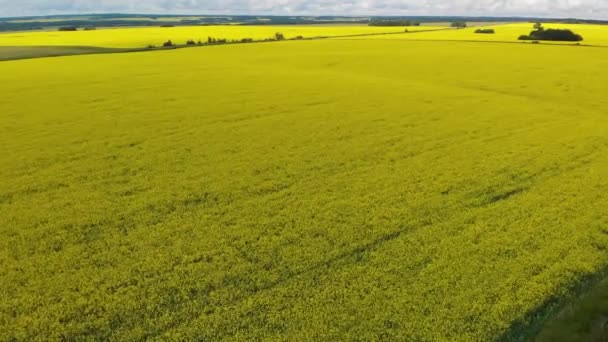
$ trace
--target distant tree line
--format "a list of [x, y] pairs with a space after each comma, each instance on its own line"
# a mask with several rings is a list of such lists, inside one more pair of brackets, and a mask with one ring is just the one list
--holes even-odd
[[534, 24], [534, 30], [528, 35], [523, 35], [519, 37], [519, 40], [528, 40], [537, 41], [541, 40], [552, 41], [571, 41], [578, 42], [583, 40], [582, 36], [568, 29], [545, 29], [540, 22], [539, 23]]
[[[230, 40], [225, 38], [217, 38], [209, 36], [205, 43], [200, 39], [196, 41], [192, 39], [186, 41], [185, 46], [192, 46], [215, 45], [224, 44], [250, 43], [257, 42], [252, 38], [248, 38], [234, 39]], [[275, 37], [263, 39], [257, 41], [265, 42], [286, 40], [286, 39], [283, 33], [278, 32], [273, 36]], [[171, 39], [162, 44], [162, 47], [176, 47], [181, 45], [174, 43]], [[291, 39], [295, 40], [300, 40], [305, 38], [302, 36], [298, 36]], [[148, 49], [153, 49], [157, 47], [156, 45], [148, 45]]]
[[421, 24], [420, 22], [408, 20], [389, 20], [375, 19], [370, 21], [368, 25], [371, 26], [384, 26], [388, 27], [397, 26], [420, 26]]
[[[77, 27], [91, 26], [98, 27], [145, 27], [158, 26], [167, 27], [196, 25], [201, 26], [230, 24], [235, 25], [301, 25], [325, 23], [341, 24], [346, 23], [354, 23], [365, 24], [369, 21], [365, 18], [354, 19], [350, 18], [330, 17], [332, 16], [315, 18], [307, 17], [277, 16], [269, 16], [262, 19], [257, 16], [204, 16], [192, 19], [185, 19], [181, 16], [165, 15], [156, 16], [132, 14], [98, 14], [82, 16], [78, 15], [62, 16], [26, 17], [0, 18], [0, 31], [18, 31], [41, 30], [51, 27], [55, 29], [72, 26]], [[18, 20], [27, 19], [26, 23]]]
[[467, 27], [467, 23], [463, 21], [456, 21], [451, 23], [451, 27], [456, 28], [465, 28]]
[[[60, 27], [59, 26], [58, 31], [78, 31], [78, 27], [74, 26], [66, 26], [64, 27]], [[84, 32], [85, 31], [90, 31], [98, 29], [96, 27], [86, 26], [88, 27], [83, 27]]]

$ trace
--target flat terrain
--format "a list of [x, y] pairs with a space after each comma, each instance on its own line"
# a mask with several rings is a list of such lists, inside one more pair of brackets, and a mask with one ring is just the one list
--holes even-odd
[[547, 45], [391, 40], [337, 40], [331, 39], [131, 53], [33, 59], [0, 63], [0, 285], [0, 340], [72, 339], [333, 340], [476, 340], [523, 339], [534, 335], [548, 318], [605, 272], [608, 261], [608, 111], [608, 49]]
[[[472, 27], [456, 30], [445, 30], [434, 32], [423, 32], [413, 35], [409, 35], [405, 34], [401, 35], [358, 37], [352, 37], [347, 39], [374, 39], [393, 40], [397, 39], [414, 40], [440, 40], [447, 41], [451, 40], [460, 41], [483, 41], [506, 42], [519, 42], [518, 37], [522, 35], [528, 35], [533, 28], [533, 24], [529, 23], [513, 23], [501, 25], [489, 25], [484, 27], [495, 29], [496, 34], [476, 34], [474, 31], [485, 26]], [[586, 45], [608, 46], [608, 25], [572, 24], [564, 24], [555, 23], [551, 24], [543, 24], [546, 28], [569, 29], [583, 36], [584, 40], [579, 44]], [[550, 42], [553, 44], [577, 44], [574, 42]]]
[[[241, 26], [235, 25], [121, 28], [101, 28], [93, 31], [61, 32], [56, 30], [0, 33], [0, 61], [17, 59], [66, 55], [121, 52], [162, 47], [163, 43], [170, 40], [176, 45], [183, 46], [190, 40], [206, 43], [208, 38], [226, 39], [230, 42], [250, 38], [256, 41], [274, 38], [276, 33], [282, 33], [286, 39], [302, 38], [309, 39], [329, 38], [355, 40], [403, 40], [426, 41], [456, 41], [518, 43], [530, 44], [530, 40], [523, 42], [518, 40], [519, 36], [529, 34], [532, 29], [532, 23], [496, 23], [471, 22], [466, 29], [455, 29], [448, 27], [449, 23], [426, 23], [422, 26], [394, 27], [336, 24], [269, 26]], [[584, 37], [584, 41], [579, 43], [567, 42], [541, 42], [546, 44], [608, 47], [608, 25], [568, 24], [555, 24], [544, 24], [548, 28], [570, 29]], [[473, 31], [479, 28], [493, 28], [496, 34], [477, 34]]]
[[[298, 25], [276, 26], [251, 26], [222, 25], [218, 26], [188, 26], [166, 27], [124, 28], [101, 29], [90, 31], [63, 32], [57, 31], [16, 32], [0, 33], [0, 46], [39, 46], [43, 45], [52, 46], [88, 46], [122, 48], [141, 48], [150, 45], [161, 45], [168, 40], [184, 45], [188, 39], [206, 41], [208, 37], [231, 39], [237, 39], [250, 38], [258, 40], [273, 38], [277, 32], [283, 33], [287, 39], [299, 36], [310, 38], [325, 36], [333, 37], [385, 33], [395, 33], [404, 32], [406, 27], [372, 27], [364, 25]], [[445, 29], [445, 27], [407, 27], [411, 31], [422, 30]]]

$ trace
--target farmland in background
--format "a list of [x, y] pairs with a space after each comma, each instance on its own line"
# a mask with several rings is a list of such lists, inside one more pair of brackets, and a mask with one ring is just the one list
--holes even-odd
[[[256, 26], [221, 25], [219, 26], [189, 26], [101, 29], [90, 31], [64, 32], [56, 31], [24, 32], [14, 32], [0, 33], [0, 46], [86, 46], [128, 48], [141, 48], [150, 45], [161, 45], [168, 40], [183, 44], [189, 39], [207, 41], [208, 37], [231, 39], [251, 38], [257, 40], [261, 40], [274, 37], [277, 32], [283, 33], [286, 39], [294, 38], [300, 36], [305, 38], [343, 36], [362, 35], [405, 32], [406, 27], [372, 27], [365, 25], [322, 25]], [[445, 27], [412, 26], [406, 28], [410, 31], [440, 29], [445, 29]]]
[[[449, 23], [435, 22], [437, 23], [424, 23], [420, 26], [397, 27], [385, 26], [368, 26], [359, 24], [347, 25], [288, 25], [280, 26], [266, 25], [262, 26], [234, 25], [158, 27], [132, 28], [101, 28], [89, 31], [65, 32], [55, 31], [11, 32], [0, 33], [0, 60], [6, 60], [44, 56], [133, 51], [149, 48], [160, 48], [167, 40], [178, 46], [185, 46], [187, 41], [206, 43], [210, 38], [223, 39], [230, 43], [248, 39], [254, 42], [273, 39], [277, 33], [281, 33], [285, 39], [314, 39], [325, 38], [375, 40], [457, 41], [486, 42], [531, 43], [518, 40], [519, 36], [529, 34], [533, 25], [529, 23], [514, 23], [468, 22], [468, 28], [456, 29], [449, 27]], [[578, 45], [586, 45], [608, 47], [608, 25], [549, 23], [544, 26], [550, 28], [569, 29], [584, 37], [583, 42], [542, 42], [551, 44]], [[491, 28], [495, 34], [475, 34], [477, 28]]]
[[[512, 42], [518, 42], [519, 36], [529, 34], [533, 29], [533, 23], [512, 23], [508, 24], [481, 26], [472, 26], [464, 29], [452, 30], [445, 30], [434, 32], [421, 32], [415, 35], [409, 35], [405, 34], [401, 35], [361, 37], [351, 37], [347, 39], [372, 39], [395, 40], [436, 40], [477, 41]], [[543, 24], [547, 28], [569, 29], [583, 36], [584, 40], [579, 44], [586, 45], [608, 46], [608, 25], [579, 24], [547, 23]], [[485, 27], [490, 28], [495, 30], [495, 34], [475, 34], [475, 30]], [[550, 42], [553, 44], [574, 44], [571, 42]]]

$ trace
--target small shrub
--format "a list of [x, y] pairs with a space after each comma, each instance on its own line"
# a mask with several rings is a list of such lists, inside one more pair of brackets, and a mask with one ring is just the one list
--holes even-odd
[[[208, 44], [225, 44], [229, 41], [227, 39], [223, 38], [222, 39], [218, 38], [213, 38], [209, 37], [209, 38], [207, 41]], [[236, 40], [235, 40], [230, 41], [234, 43], [239, 42]]]
[[168, 42], [163, 43], [163, 47], [170, 47], [174, 46], [173, 42], [170, 40], [166, 41]]
[[77, 27], [71, 26], [67, 27], [59, 27], [58, 31], [76, 31], [78, 30]]
[[253, 39], [251, 38], [243, 38], [242, 40], [241, 38], [241, 43], [252, 43], [253, 41]]
[[279, 32], [278, 31], [275, 35], [275, 39], [278, 40], [285, 40], [285, 38], [284, 34], [283, 34]]
[[186, 45], [191, 45], [189, 46], [193, 45], [196, 45], [196, 42], [193, 40], [188, 40], [186, 43]]
[[495, 34], [495, 30], [493, 29], [477, 29], [475, 32], [475, 33], [480, 34]]
[[[222, 39], [210, 37], [208, 37], [207, 43], [210, 44], [224, 44], [228, 42], [228, 40], [226, 39]], [[232, 40], [232, 42], [239, 42], [236, 40]]]
[[460, 21], [456, 21], [458, 22], [453, 22], [451, 23], [451, 27], [456, 28], [466, 28], [467, 26], [466, 22]]

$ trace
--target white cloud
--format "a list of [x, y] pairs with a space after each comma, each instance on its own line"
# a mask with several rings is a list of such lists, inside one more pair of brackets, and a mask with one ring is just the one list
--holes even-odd
[[0, 17], [8, 16], [107, 12], [134, 13], [155, 13], [180, 14], [184, 13], [209, 14], [253, 14], [354, 15], [474, 15], [497, 16], [542, 16], [608, 19], [608, 0], [344, 0], [340, 1], [334, 0], [325, 1], [319, 0], [138, 0], [7, 0], [0, 0]]

